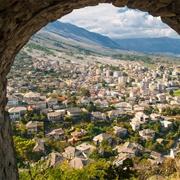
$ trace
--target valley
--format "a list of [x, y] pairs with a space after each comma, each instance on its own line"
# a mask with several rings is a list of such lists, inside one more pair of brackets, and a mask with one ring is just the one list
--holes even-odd
[[[56, 179], [132, 179], [147, 179], [160, 172], [161, 177], [165, 179], [176, 177], [179, 170], [179, 145], [176, 140], [180, 135], [179, 125], [180, 121], [180, 98], [179, 94], [180, 84], [180, 62], [178, 56], [174, 55], [169, 56], [130, 51], [105, 38], [106, 41], [87, 41], [90, 34], [81, 38], [71, 34], [62, 36], [57, 33], [56, 28], [44, 28], [32, 37], [17, 56], [8, 77], [7, 97], [8, 101], [6, 108], [10, 115], [20, 175], [20, 179]], [[71, 33], [65, 28], [66, 32]]]

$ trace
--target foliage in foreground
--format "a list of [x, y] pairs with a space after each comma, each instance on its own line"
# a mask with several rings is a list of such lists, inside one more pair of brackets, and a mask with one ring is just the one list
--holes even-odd
[[40, 163], [31, 168], [24, 170], [19, 170], [20, 180], [25, 180], [23, 179], [30, 180], [80, 180], [78, 179], [87, 180], [93, 179], [100, 180], [122, 180], [131, 179], [135, 176], [135, 171], [131, 171], [130, 169], [133, 165], [132, 160], [130, 159], [126, 159], [128, 160], [125, 160], [123, 165], [117, 168], [110, 163], [105, 161], [94, 162], [89, 164], [85, 167], [81, 169], [74, 169], [69, 166], [67, 162], [66, 162], [59, 167], [53, 168], [47, 167], [44, 163]]
[[[40, 161], [32, 167], [32, 166], [26, 169], [20, 169], [19, 172], [20, 180], [80, 180], [78, 179], [87, 180], [128, 180], [126, 179], [133, 180], [144, 180], [154, 176], [162, 176], [165, 180], [170, 180], [174, 178], [179, 179], [180, 173], [180, 168], [178, 164], [180, 157], [180, 153], [175, 159], [167, 158], [163, 164], [159, 165], [155, 164], [152, 166], [148, 159], [140, 157], [136, 157], [132, 159], [128, 159], [124, 160], [122, 165], [118, 167], [114, 166], [110, 161], [102, 160], [102, 159], [97, 162], [93, 162], [88, 164], [88, 165], [81, 169], [75, 169], [71, 168], [66, 160], [61, 166], [53, 168], [49, 167], [46, 162]], [[140, 167], [138, 168], [135, 171], [135, 167]]]
[[25, 166], [26, 162], [36, 162], [43, 156], [43, 152], [34, 152], [32, 151], [34, 146], [35, 146], [35, 141], [33, 140], [28, 139], [24, 138], [22, 138], [19, 136], [13, 136], [14, 144], [16, 152], [17, 162], [18, 162], [18, 166], [21, 167]]

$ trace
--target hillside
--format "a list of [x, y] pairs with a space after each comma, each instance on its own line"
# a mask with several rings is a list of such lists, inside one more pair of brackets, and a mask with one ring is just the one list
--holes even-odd
[[[62, 23], [57, 21], [47, 25], [47, 26], [43, 28], [33, 36], [23, 49], [29, 55], [34, 57], [47, 58], [53, 60], [60, 58], [64, 60], [72, 61], [76, 62], [80, 62], [80, 60], [92, 62], [92, 61], [100, 61], [101, 57], [110, 59], [106, 61], [111, 61], [111, 64], [113, 59], [117, 62], [120, 60], [131, 61], [136, 61], [151, 64], [157, 64], [162, 61], [168, 63], [178, 63], [178, 58], [167, 57], [171, 54], [160, 53], [157, 58], [154, 52], [160, 52], [157, 46], [161, 47], [161, 51], [167, 47], [169, 43], [167, 38], [162, 38], [164, 41], [162, 41], [159, 38], [156, 42], [152, 38], [152, 43], [147, 39], [123, 39], [119, 40], [120, 46], [109, 38], [95, 33], [89, 32], [85, 29], [66, 23]], [[180, 46], [175, 46], [172, 42], [171, 46], [177, 51]], [[152, 52], [154, 53], [147, 53], [148, 46], [151, 47], [148, 52]], [[126, 48], [123, 49], [133, 49], [131, 50], [123, 50], [122, 46]], [[179, 42], [174, 40], [174, 44]], [[90, 56], [94, 56], [93, 60]], [[154, 50], [150, 51], [152, 47]], [[164, 42], [164, 47], [162, 44]], [[166, 39], [167, 43], [165, 41]]]
[[79, 42], [91, 45], [100, 46], [115, 49], [123, 49], [123, 47], [106, 36], [102, 36], [102, 35], [96, 33], [90, 32], [82, 28], [80, 28], [76, 26], [69, 23], [63, 23], [59, 21], [55, 21], [55, 22], [50, 23], [41, 30], [45, 32], [50, 32], [65, 38], [71, 39]]
[[59, 48], [63, 47], [64, 48], [71, 49], [74, 45], [77, 46], [85, 48], [85, 49], [94, 51], [97, 53], [103, 53], [107, 52], [109, 53], [121, 50], [123, 51], [125, 50], [130, 52], [127, 53], [132, 53], [129, 51], [133, 51], [143, 53], [157, 53], [169, 55], [179, 55], [180, 53], [180, 39], [175, 39], [166, 37], [154, 38], [140, 38], [118, 39], [112, 39], [106, 36], [101, 35], [96, 33], [90, 32], [88, 30], [81, 28], [69, 23], [63, 23], [59, 21], [55, 21], [42, 28], [36, 35], [31, 38], [39, 36], [38, 38], [42, 38], [60, 42], [60, 44], [56, 44]]

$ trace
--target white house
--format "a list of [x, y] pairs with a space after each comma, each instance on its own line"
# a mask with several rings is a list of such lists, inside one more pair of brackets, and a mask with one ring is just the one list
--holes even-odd
[[64, 132], [65, 133], [63, 129], [61, 128], [57, 128], [59, 129], [55, 129], [49, 132], [46, 136], [49, 137], [55, 137], [53, 138], [57, 139], [61, 136], [64, 136]]
[[137, 112], [135, 115], [136, 118], [140, 121], [148, 122], [150, 120], [149, 116], [148, 116], [142, 112]]
[[150, 113], [151, 122], [156, 122], [160, 120], [161, 119], [161, 115], [156, 113], [152, 113], [151, 115]]
[[132, 110], [132, 105], [126, 102], [122, 102], [115, 104], [115, 108], [119, 110], [122, 110], [127, 112], [131, 112]]
[[177, 155], [177, 151], [174, 149], [170, 149], [170, 156], [171, 158], [175, 158]]
[[31, 91], [27, 93], [26, 93], [23, 98], [25, 100], [34, 100], [38, 101], [40, 98], [40, 94], [39, 93], [35, 93]]
[[60, 121], [62, 117], [62, 113], [60, 112], [51, 112], [47, 114], [47, 116], [48, 120], [52, 122], [59, 121]]
[[123, 143], [125, 144], [121, 146], [121, 145], [116, 146], [114, 149], [115, 151], [116, 149], [118, 153], [122, 153], [136, 155], [140, 152], [142, 151], [142, 146], [140, 144], [129, 142], [125, 142], [127, 143]]
[[175, 69], [172, 73], [173, 76], [178, 76], [179, 74], [180, 73], [176, 70]]
[[166, 100], [166, 98], [167, 94], [165, 93], [160, 93], [156, 95], [159, 101], [161, 102], [165, 102]]
[[172, 126], [172, 122], [164, 120], [165, 121], [160, 121], [161, 125], [165, 128], [171, 127]]
[[141, 125], [147, 123], [144, 121], [142, 121], [135, 117], [132, 119], [131, 120], [130, 125], [131, 125], [133, 130], [135, 131], [140, 129]]
[[80, 152], [81, 152], [82, 155], [86, 158], [88, 157], [86, 156], [93, 152], [94, 149], [95, 151], [96, 147], [95, 146], [91, 146], [93, 145], [86, 143], [88, 142], [83, 142], [83, 143], [77, 146], [76, 145], [76, 149]]
[[25, 114], [25, 113], [27, 110], [27, 108], [23, 107], [13, 107], [8, 110], [8, 111], [10, 115], [10, 118], [12, 121], [17, 120], [19, 119], [21, 115]]
[[29, 121], [26, 125], [27, 134], [37, 133], [37, 121]]
[[67, 113], [70, 117], [71, 116], [76, 119], [77, 117], [78, 119], [82, 111], [80, 108], [76, 107], [73, 108], [69, 108], [67, 109]]
[[144, 107], [138, 105], [134, 105], [134, 112], [143, 112], [144, 111]]
[[179, 106], [180, 104], [179, 102], [175, 100], [171, 100], [170, 103], [172, 106]]
[[116, 134], [115, 135], [119, 137], [123, 137], [127, 135], [127, 129], [125, 128], [120, 127], [116, 126], [113, 127], [114, 131], [112, 131]]
[[18, 106], [19, 101], [18, 98], [12, 96], [8, 96], [8, 101], [7, 105], [12, 107], [13, 106]]
[[144, 129], [141, 131], [139, 131], [139, 135], [144, 139], [146, 140], [153, 139], [154, 139], [155, 135], [155, 131], [150, 129]]
[[108, 134], [104, 133], [102, 133], [98, 135], [93, 138], [93, 141], [97, 144], [101, 143], [104, 139], [106, 139], [110, 145], [112, 142], [112, 137]]
[[130, 125], [131, 125], [133, 130], [135, 131], [140, 129], [141, 123], [138, 121], [132, 121], [131, 123], [130, 121]]
[[107, 112], [108, 114], [109, 119], [112, 120], [116, 118], [121, 117], [125, 114], [126, 114], [125, 111], [119, 110], [112, 110]]
[[48, 108], [52, 108], [54, 106], [52, 105], [57, 105], [58, 103], [57, 99], [55, 98], [50, 97], [46, 99], [46, 101]]

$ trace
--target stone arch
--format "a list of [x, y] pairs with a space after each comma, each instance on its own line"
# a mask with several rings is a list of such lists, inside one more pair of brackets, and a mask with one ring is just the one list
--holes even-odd
[[180, 0], [112, 0], [40, 0], [4, 0], [0, 0], [0, 145], [0, 179], [5, 180], [14, 180], [18, 179], [18, 175], [17, 166], [14, 154], [14, 151], [11, 133], [11, 129], [8, 115], [5, 111], [5, 107], [7, 102], [6, 93], [6, 88], [7, 82], [6, 77], [13, 63], [14, 58], [21, 48], [26, 44], [30, 37], [49, 22], [53, 21], [69, 13], [74, 9], [82, 8], [86, 6], [92, 6], [97, 5], [100, 3], [111, 3], [117, 7], [122, 7], [126, 6], [133, 9], [138, 9], [142, 11], [145, 11], [154, 16], [160, 16], [163, 22], [167, 24], [179, 34], [180, 34]]

